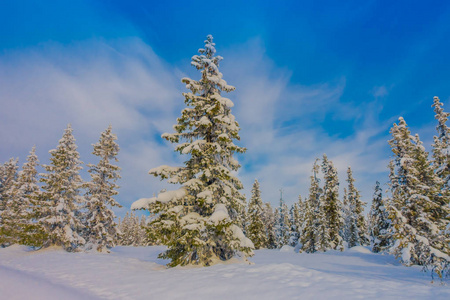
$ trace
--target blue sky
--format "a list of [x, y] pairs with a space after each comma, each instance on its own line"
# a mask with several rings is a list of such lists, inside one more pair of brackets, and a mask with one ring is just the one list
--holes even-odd
[[224, 78], [238, 89], [227, 96], [235, 102], [234, 113], [241, 126], [241, 145], [248, 148], [248, 152], [238, 158], [244, 167], [239, 171], [247, 196], [254, 178], [260, 179], [264, 201], [277, 202], [279, 189], [283, 187], [288, 204], [294, 202], [299, 193], [306, 197], [313, 159], [326, 153], [337, 165], [343, 187], [346, 167], [351, 165], [365, 201], [369, 202], [375, 180], [387, 181], [389, 127], [402, 115], [414, 132], [418, 132], [430, 151], [435, 122], [431, 106], [433, 96], [439, 96], [446, 108], [450, 107], [450, 55], [450, 3], [443, 1], [312, 1], [123, 1], [5, 1], [0, 4], [0, 141], [0, 162], [17, 155], [23, 162], [30, 148], [36, 144], [41, 163], [48, 163], [48, 150], [55, 147], [67, 123], [72, 123], [83, 161], [92, 163], [91, 146], [110, 122], [118, 135], [121, 147], [122, 187], [118, 199], [125, 207], [120, 214], [137, 198], [150, 196], [166, 185], [147, 174], [148, 170], [161, 164], [179, 164], [184, 160], [172, 152], [173, 146], [159, 139], [161, 133], [170, 131], [183, 106], [181, 77], [199, 77], [189, 60], [202, 45], [207, 33], [214, 36], [218, 53], [225, 58], [221, 65]]

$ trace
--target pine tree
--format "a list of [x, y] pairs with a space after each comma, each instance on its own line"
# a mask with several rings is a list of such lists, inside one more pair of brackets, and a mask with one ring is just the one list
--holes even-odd
[[282, 244], [281, 243], [279, 226], [280, 218], [280, 211], [279, 207], [275, 207], [274, 209], [273, 207], [273, 215], [274, 221], [273, 225], [274, 241], [275, 239], [274, 246], [275, 246], [274, 249], [280, 248], [284, 245]]
[[146, 233], [147, 224], [147, 220], [145, 216], [141, 216], [141, 218], [139, 224], [139, 232], [138, 230], [139, 237], [138, 242], [139, 246], [146, 246], [150, 245], [150, 241], [148, 238], [147, 231]]
[[302, 203], [301, 197], [299, 194], [299, 202], [293, 204], [290, 210], [290, 222], [291, 226], [290, 230], [291, 234], [289, 244], [294, 247], [297, 246], [300, 235], [301, 220], [300, 219], [300, 206]]
[[449, 185], [450, 175], [450, 153], [449, 149], [450, 143], [450, 130], [446, 123], [450, 114], [443, 111], [443, 105], [440, 101], [438, 97], [434, 97], [434, 102], [432, 106], [434, 109], [435, 114], [436, 112], [435, 118], [438, 122], [438, 125], [436, 127], [437, 132], [437, 136], [434, 136], [433, 151], [433, 163], [435, 170], [436, 174], [443, 180], [443, 185], [442, 189], [447, 193], [448, 193], [450, 189]]
[[[438, 97], [434, 97], [434, 102], [432, 106], [435, 108], [434, 111], [436, 113], [435, 118], [438, 122], [436, 128], [437, 132], [437, 136], [434, 136], [433, 151], [433, 164], [436, 174], [442, 181], [439, 190], [440, 191], [439, 195], [441, 196], [438, 202], [439, 208], [437, 211], [440, 221], [440, 233], [439, 238], [441, 243], [449, 245], [450, 243], [450, 215], [445, 215], [447, 212], [450, 205], [450, 188], [449, 184], [450, 176], [450, 129], [446, 124], [448, 117], [450, 114], [443, 111], [442, 104]], [[445, 230], [441, 228], [445, 226]]]
[[124, 246], [128, 246], [133, 244], [135, 239], [133, 235], [133, 230], [134, 226], [133, 225], [134, 213], [127, 212], [124, 218], [123, 219], [119, 219], [118, 227], [120, 232], [118, 244]]
[[442, 180], [435, 174], [434, 169], [428, 160], [428, 155], [418, 136], [412, 136], [404, 119], [400, 117], [398, 125], [394, 124], [391, 130], [392, 138], [389, 143], [395, 156], [390, 165], [390, 183], [392, 198], [387, 207], [392, 224], [390, 231], [394, 244], [389, 251], [401, 258], [402, 263], [409, 265], [414, 264], [421, 265], [442, 277], [444, 272], [448, 272], [450, 251], [449, 246], [442, 234], [447, 223], [448, 207], [443, 205], [442, 195], [439, 189], [442, 185]]
[[111, 208], [115, 206], [121, 207], [113, 198], [118, 194], [117, 190], [119, 187], [115, 183], [120, 177], [119, 173], [120, 168], [112, 163], [118, 161], [117, 156], [120, 148], [116, 142], [117, 136], [113, 133], [110, 125], [101, 135], [99, 142], [93, 145], [94, 149], [93, 154], [99, 157], [100, 161], [97, 165], [89, 164], [89, 172], [91, 176], [91, 182], [87, 183], [88, 190], [87, 199], [86, 236], [90, 244], [99, 252], [108, 251], [108, 249], [114, 246], [115, 237], [118, 233], [115, 221], [115, 216]]
[[18, 159], [11, 158], [6, 162], [2, 165], [0, 176], [0, 246], [5, 247], [13, 244], [16, 240], [14, 237], [14, 215], [16, 203], [14, 197], [17, 192], [17, 181]]
[[79, 246], [85, 244], [85, 239], [80, 235], [83, 229], [83, 225], [80, 219], [80, 209], [85, 200], [80, 195], [80, 190], [83, 184], [79, 171], [82, 169], [77, 148], [70, 123], [65, 130], [63, 136], [59, 141], [57, 148], [49, 151], [51, 164], [43, 166], [47, 172], [42, 174], [43, 192], [39, 204], [40, 206], [39, 219], [50, 239], [43, 246], [54, 245], [61, 246], [68, 251], [76, 251]]
[[324, 178], [324, 182], [323, 193], [320, 201], [323, 208], [323, 216], [325, 221], [327, 233], [329, 239], [327, 242], [324, 233], [321, 238], [324, 250], [328, 249], [343, 250], [343, 240], [340, 234], [343, 226], [342, 207], [341, 201], [339, 200], [338, 193], [339, 185], [337, 171], [332, 162], [328, 160], [327, 156], [324, 153], [322, 164], [322, 170]]
[[256, 178], [251, 192], [252, 196], [249, 203], [247, 214], [248, 219], [248, 223], [246, 232], [246, 236], [254, 243], [255, 249], [259, 249], [265, 247], [267, 243], [266, 236], [265, 227], [263, 221], [263, 203], [261, 199], [261, 195], [259, 183]]
[[6, 209], [6, 205], [7, 201], [11, 196], [13, 188], [17, 179], [18, 159], [11, 158], [1, 166], [0, 171], [0, 213]]
[[320, 204], [320, 200], [322, 192], [322, 189], [320, 188], [318, 174], [319, 171], [318, 158], [314, 163], [312, 171], [313, 173], [310, 178], [311, 182], [309, 190], [309, 195], [304, 204], [303, 215], [303, 227], [302, 234], [300, 238], [302, 246], [300, 250], [302, 252], [313, 253], [318, 251], [319, 247], [318, 243], [319, 231], [323, 233], [324, 225], [319, 218], [321, 209]]
[[7, 212], [3, 217], [8, 229], [2, 232], [1, 236], [8, 236], [11, 243], [18, 243], [33, 246], [39, 246], [45, 237], [45, 236], [41, 227], [33, 221], [34, 215], [34, 206], [35, 200], [39, 197], [40, 189], [38, 185], [37, 172], [36, 168], [38, 164], [38, 159], [35, 153], [35, 146], [31, 150], [26, 162], [18, 175], [14, 188], [14, 192], [8, 203], [9, 210]]
[[365, 219], [363, 213], [363, 206], [366, 204], [360, 200], [360, 194], [354, 185], [354, 180], [352, 172], [351, 167], [348, 167], [347, 174], [348, 189], [343, 193], [347, 192], [346, 197], [344, 197], [344, 202], [347, 201], [346, 209], [345, 211], [347, 215], [344, 219], [346, 223], [345, 225], [346, 231], [346, 236], [348, 244], [348, 247], [352, 247], [360, 245], [367, 245], [368, 241], [365, 234], [367, 230], [366, 225]]
[[0, 164], [0, 223], [1, 221], [1, 216], [3, 211], [4, 211], [6, 204], [3, 199], [3, 195], [4, 185], [3, 187], [4, 181], [4, 177], [5, 171], [4, 164]]
[[201, 79], [197, 81], [184, 77], [182, 81], [191, 92], [183, 93], [187, 107], [183, 110], [174, 127], [176, 133], [161, 135], [164, 139], [177, 144], [176, 151], [189, 157], [184, 167], [173, 167], [163, 166], [150, 170], [150, 174], [165, 179], [170, 178], [168, 182], [183, 185], [178, 190], [161, 193], [155, 198], [135, 202], [132, 208], [150, 208], [151, 213], [158, 214], [158, 218], [153, 223], [158, 229], [157, 234], [169, 249], [160, 257], [171, 259], [170, 266], [193, 264], [210, 265], [219, 260], [227, 260], [240, 253], [251, 256], [253, 245], [243, 234], [239, 214], [245, 206], [245, 197], [238, 191], [243, 188], [241, 182], [232, 174], [241, 166], [233, 157], [233, 153], [244, 153], [245, 149], [234, 144], [232, 140], [239, 140], [239, 126], [231, 112], [232, 101], [221, 96], [221, 91], [230, 92], [235, 89], [224, 81], [218, 67], [222, 57], [214, 55], [216, 51], [213, 37], [208, 35], [204, 48], [199, 50], [200, 55], [193, 56], [191, 64], [201, 71]]
[[[264, 226], [265, 225], [264, 229], [265, 233], [265, 237], [266, 243], [263, 247], [270, 249], [276, 249], [277, 247], [276, 232], [276, 220], [277, 218], [272, 207], [269, 203], [265, 203], [263, 209], [263, 213], [262, 218]], [[275, 212], [277, 211], [276, 209]]]
[[287, 206], [283, 199], [282, 194], [282, 190], [280, 190], [280, 198], [278, 212], [278, 216], [276, 224], [277, 242], [278, 247], [280, 248], [285, 245], [288, 245], [290, 240], [290, 233], [291, 235], [290, 228], [291, 226], [289, 218], [289, 211]]
[[378, 181], [377, 180], [376, 184], [371, 207], [369, 214], [369, 234], [371, 238], [371, 246], [373, 252], [377, 253], [386, 249], [390, 244], [389, 239], [387, 235], [390, 224], [386, 208], [385, 201], [382, 195], [382, 190]]
[[304, 230], [303, 224], [304, 226], [305, 212], [305, 200], [304, 202], [300, 194], [298, 197], [297, 209], [298, 213], [297, 215], [294, 211], [294, 223], [296, 223], [299, 240]]
[[348, 243], [350, 239], [351, 232], [350, 231], [350, 225], [352, 222], [352, 218], [351, 207], [348, 199], [348, 195], [347, 188], [344, 188], [344, 192], [343, 199], [342, 204], [343, 202], [342, 208], [342, 212], [344, 223], [343, 227], [341, 230], [341, 236], [343, 237], [344, 241]]

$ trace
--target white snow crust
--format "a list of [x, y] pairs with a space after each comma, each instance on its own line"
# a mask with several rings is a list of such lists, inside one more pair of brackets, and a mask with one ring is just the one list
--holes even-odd
[[256, 250], [250, 264], [243, 261], [216, 265], [202, 268], [180, 267], [168, 269], [164, 266], [169, 261], [156, 258], [158, 254], [166, 249], [162, 246], [140, 247], [115, 247], [110, 254], [94, 253], [70, 253], [54, 248], [37, 251], [29, 251], [26, 247], [13, 246], [0, 250], [0, 299], [70, 299], [258, 299], [434, 299], [450, 299], [450, 288], [448, 284], [432, 283], [429, 274], [421, 273], [421, 267], [404, 267], [391, 255], [367, 253], [360, 246], [344, 252], [334, 251], [313, 254], [286, 252], [275, 250]]

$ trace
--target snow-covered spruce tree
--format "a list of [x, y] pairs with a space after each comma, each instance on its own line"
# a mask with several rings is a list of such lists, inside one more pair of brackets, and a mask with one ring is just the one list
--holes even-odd
[[276, 224], [277, 242], [278, 247], [280, 248], [285, 245], [288, 245], [290, 240], [290, 228], [291, 226], [290, 221], [289, 210], [286, 204], [283, 199], [282, 194], [282, 190], [280, 190], [280, 198], [278, 210], [278, 216]]
[[[433, 105], [435, 114], [435, 118], [438, 122], [438, 125], [436, 126], [437, 134], [434, 138], [433, 149], [433, 164], [436, 173], [443, 181], [442, 191], [447, 195], [450, 191], [449, 183], [450, 177], [450, 130], [446, 123], [450, 114], [443, 111], [443, 105], [440, 101], [438, 97], [434, 97], [434, 101]], [[448, 205], [448, 198], [447, 203]]]
[[125, 216], [121, 219], [120, 217], [118, 223], [118, 228], [120, 232], [119, 238], [118, 241], [118, 245], [127, 246], [132, 245], [134, 242], [135, 237], [133, 235], [133, 224], [134, 214], [132, 211], [130, 217], [130, 212], [127, 212]]
[[40, 193], [40, 188], [37, 183], [38, 181], [36, 168], [38, 164], [38, 159], [35, 153], [35, 146], [31, 150], [26, 162], [19, 173], [15, 184], [13, 197], [9, 199], [7, 204], [9, 208], [3, 216], [4, 218], [4, 223], [7, 224], [8, 232], [3, 231], [0, 235], [10, 237], [12, 243], [18, 243], [33, 246], [39, 246], [45, 237], [43, 230], [36, 222], [33, 222], [34, 214], [34, 204]]
[[176, 151], [189, 156], [183, 167], [175, 167], [163, 166], [153, 169], [149, 173], [164, 179], [169, 178], [169, 183], [182, 184], [178, 190], [161, 193], [155, 198], [138, 200], [131, 208], [149, 208], [151, 213], [158, 214], [158, 218], [153, 221], [153, 225], [157, 225], [158, 234], [168, 250], [160, 256], [171, 260], [169, 266], [196, 264], [208, 266], [219, 260], [227, 260], [239, 253], [251, 256], [253, 244], [242, 232], [239, 215], [245, 204], [245, 197], [238, 191], [243, 188], [241, 182], [232, 174], [241, 166], [233, 157], [233, 153], [242, 153], [246, 150], [234, 144], [232, 140], [239, 140], [239, 126], [231, 112], [233, 102], [221, 95], [222, 91], [230, 92], [235, 89], [224, 81], [218, 67], [222, 57], [214, 55], [216, 51], [212, 36], [208, 34], [204, 48], [199, 50], [200, 55], [193, 56], [191, 64], [201, 71], [200, 81], [184, 77], [182, 81], [191, 92], [183, 93], [187, 107], [183, 110], [174, 127], [176, 133], [161, 135], [164, 139], [177, 144]]
[[302, 246], [300, 250], [302, 252], [313, 253], [317, 251], [319, 247], [317, 243], [318, 239], [319, 231], [322, 232], [324, 231], [324, 227], [323, 220], [319, 220], [319, 216], [321, 215], [320, 199], [322, 191], [319, 184], [320, 179], [318, 177], [319, 167], [318, 162], [318, 158], [314, 163], [312, 171], [313, 173], [310, 178], [311, 181], [309, 191], [309, 195], [307, 199], [305, 199], [303, 213], [303, 217], [302, 234], [300, 240]]
[[146, 246], [151, 245], [151, 242], [149, 238], [148, 239], [147, 228], [147, 219], [145, 216], [141, 216], [140, 222], [139, 225], [139, 245], [142, 246]]
[[348, 245], [348, 247], [352, 247], [360, 245], [368, 245], [368, 240], [366, 236], [367, 229], [365, 219], [363, 213], [363, 207], [366, 203], [362, 202], [360, 198], [360, 193], [356, 188], [354, 184], [355, 178], [354, 180], [351, 168], [352, 167], [348, 167], [347, 174], [348, 189], [345, 191], [347, 192], [346, 199], [347, 203], [347, 207], [344, 211], [348, 214], [344, 218], [345, 222], [346, 234]]
[[386, 209], [385, 200], [382, 195], [382, 190], [378, 181], [377, 180], [376, 184], [371, 207], [368, 217], [369, 229], [368, 229], [371, 239], [370, 243], [373, 252], [377, 253], [384, 250], [389, 246], [390, 242], [388, 238], [388, 230], [390, 223]]
[[265, 230], [265, 226], [263, 222], [263, 203], [261, 199], [261, 195], [259, 183], [256, 178], [251, 191], [252, 195], [248, 206], [247, 217], [248, 223], [247, 221], [246, 235], [253, 243], [256, 249], [264, 248], [267, 243], [267, 239]]
[[17, 179], [18, 159], [11, 158], [1, 166], [0, 164], [0, 212], [4, 211], [6, 207], [6, 201], [10, 198]]
[[113, 199], [118, 193], [117, 189], [119, 188], [116, 182], [120, 177], [119, 173], [120, 168], [112, 163], [118, 161], [117, 157], [119, 150], [119, 146], [116, 142], [117, 136], [112, 133], [111, 124], [101, 135], [99, 142], [93, 145], [94, 149], [93, 154], [100, 158], [100, 160], [97, 165], [89, 164], [89, 172], [91, 176], [91, 181], [86, 184], [87, 188], [87, 201], [86, 205], [87, 209], [85, 235], [90, 246], [101, 252], [108, 251], [108, 249], [113, 247], [116, 236], [118, 232], [115, 221], [115, 216], [111, 208], [115, 206], [122, 207]]
[[263, 246], [264, 248], [273, 249], [277, 248], [276, 233], [276, 215], [270, 203], [265, 203], [263, 209], [263, 213], [262, 218], [264, 226], [265, 224], [264, 231], [265, 229], [266, 244]]
[[80, 192], [83, 182], [79, 174], [82, 162], [79, 159], [79, 155], [70, 123], [65, 130], [63, 136], [59, 141], [57, 148], [49, 151], [51, 164], [43, 166], [47, 172], [42, 174], [41, 182], [43, 182], [43, 192], [41, 196], [40, 204], [39, 221], [43, 226], [49, 238], [44, 244], [44, 246], [56, 245], [61, 246], [68, 251], [76, 251], [78, 247], [85, 244], [85, 240], [81, 235], [83, 227], [80, 210], [85, 201]]
[[18, 159], [11, 158], [1, 166], [0, 173], [0, 240], [0, 246], [5, 247], [10, 245], [15, 242], [14, 236], [10, 236], [14, 233], [14, 214], [15, 198], [14, 198], [17, 191], [17, 181]]
[[290, 245], [291, 241], [292, 231], [291, 232], [292, 227], [290, 210], [286, 203], [283, 203], [283, 208], [282, 206], [283, 214], [283, 221], [284, 229], [283, 244], [286, 245]]
[[4, 203], [3, 198], [4, 182], [4, 173], [5, 171], [4, 164], [0, 164], [0, 219], [1, 221], [1, 216], [3, 209], [4, 211], [5, 205], [5, 201]]
[[340, 235], [343, 225], [342, 208], [341, 200], [340, 202], [338, 194], [339, 185], [337, 171], [332, 162], [328, 160], [327, 156], [324, 153], [322, 164], [322, 170], [324, 178], [323, 194], [320, 199], [321, 205], [323, 209], [323, 215], [329, 240], [327, 241], [323, 239], [327, 238], [322, 234], [319, 244], [323, 244], [322, 250], [334, 249], [343, 251], [344, 250], [342, 237]]
[[[446, 222], [450, 222], [449, 221], [450, 216], [444, 216], [450, 204], [450, 188], [449, 184], [450, 176], [450, 129], [446, 124], [448, 117], [450, 114], [443, 111], [443, 104], [440, 102], [438, 97], [434, 97], [433, 107], [436, 114], [435, 117], [439, 124], [436, 126], [437, 136], [434, 136], [433, 151], [433, 164], [435, 172], [440, 179], [442, 179], [440, 190], [440, 194], [439, 205], [441, 206], [438, 210], [438, 214], [442, 216], [439, 218]], [[450, 244], [450, 223], [448, 223], [445, 229], [441, 235], [444, 243]]]
[[344, 188], [344, 191], [342, 204], [342, 212], [344, 223], [343, 222], [344, 225], [340, 233], [342, 237], [347, 244], [348, 246], [348, 242], [350, 238], [350, 228], [349, 226], [352, 222], [351, 217], [352, 217], [350, 204], [348, 200], [348, 195], [347, 188]]
[[295, 223], [297, 227], [297, 231], [299, 239], [298, 241], [299, 241], [304, 229], [303, 224], [304, 226], [304, 222], [305, 214], [304, 215], [305, 207], [305, 200], [304, 202], [300, 194], [298, 197], [297, 209], [298, 213], [294, 212], [294, 223]]
[[417, 188], [418, 192], [415, 197], [418, 202], [413, 210], [417, 212], [418, 217], [416, 220], [417, 231], [419, 235], [428, 238], [428, 243], [424, 240], [419, 240], [419, 247], [422, 254], [422, 259], [425, 259], [424, 268], [430, 269], [441, 277], [443, 274], [450, 275], [450, 236], [445, 234], [445, 228], [450, 224], [450, 208], [448, 205], [448, 199], [449, 195], [448, 190], [443, 189], [443, 180], [437, 176], [431, 163], [428, 158], [429, 156], [424, 147], [417, 134], [414, 138], [414, 147], [413, 151], [415, 162], [419, 171]]
[[448, 272], [450, 257], [450, 249], [442, 233], [449, 220], [442, 215], [448, 215], [448, 207], [441, 206], [442, 196], [439, 189], [442, 185], [442, 180], [436, 175], [432, 166], [428, 160], [428, 155], [418, 136], [411, 136], [410, 132], [404, 119], [400, 117], [398, 125], [394, 124], [391, 130], [392, 138], [389, 143], [394, 154], [394, 159], [390, 166], [390, 185], [392, 198], [387, 208], [391, 222], [389, 230], [395, 244], [390, 248], [390, 252], [401, 258], [402, 263], [409, 265], [415, 264], [424, 266], [425, 269], [430, 269], [441, 277]]
[[300, 217], [300, 208], [299, 204], [301, 204], [301, 196], [299, 196], [299, 203], [295, 203], [291, 206], [290, 213], [290, 222], [291, 226], [290, 231], [290, 236], [289, 245], [290, 245], [294, 247], [298, 244], [298, 242], [300, 235], [300, 231], [299, 233], [300, 227], [300, 222], [301, 224]]
[[274, 221], [274, 228], [275, 241], [274, 246], [275, 244], [275, 250], [276, 248], [280, 248], [284, 245], [280, 244], [279, 231], [280, 212], [279, 207], [274, 207], [273, 211]]

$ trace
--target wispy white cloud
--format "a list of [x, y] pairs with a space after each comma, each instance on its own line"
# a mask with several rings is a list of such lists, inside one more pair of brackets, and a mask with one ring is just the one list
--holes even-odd
[[[312, 165], [316, 157], [321, 157], [325, 152], [336, 165], [340, 175], [341, 187], [345, 185], [346, 172], [347, 166], [352, 166], [359, 186], [366, 200], [370, 200], [373, 185], [377, 179], [383, 182], [386, 171], [389, 149], [387, 145], [388, 129], [391, 121], [382, 121], [378, 119], [379, 108], [373, 103], [373, 98], [356, 102], [351, 99], [342, 99], [345, 88], [345, 78], [339, 78], [329, 83], [320, 83], [310, 86], [301, 86], [292, 84], [290, 78], [293, 71], [277, 67], [265, 53], [263, 44], [257, 39], [225, 52], [224, 78], [237, 87], [234, 97], [236, 104], [234, 111], [241, 126], [242, 144], [248, 148], [248, 152], [240, 158], [245, 168], [239, 173], [245, 184], [247, 196], [255, 177], [260, 181], [264, 200], [274, 203], [279, 199], [279, 189], [284, 188], [286, 200], [291, 203], [297, 200], [298, 194], [307, 195]], [[351, 122], [350, 134], [344, 136], [328, 134], [326, 126], [333, 126], [333, 121], [337, 122], [342, 120]], [[324, 121], [327, 116], [331, 116], [331, 120]]]
[[[55, 147], [64, 129], [68, 123], [72, 124], [82, 158], [86, 163], [96, 159], [91, 154], [91, 144], [97, 141], [100, 134], [110, 123], [118, 136], [121, 149], [120, 157], [123, 177], [120, 183], [122, 188], [119, 200], [125, 207], [144, 193], [149, 193], [153, 191], [151, 179], [146, 170], [167, 160], [177, 161], [172, 156], [172, 147], [163, 143], [156, 139], [162, 131], [170, 129], [182, 104], [180, 100], [180, 89], [182, 85], [174, 74], [176, 70], [162, 62], [154, 53], [151, 48], [138, 39], [107, 41], [92, 40], [64, 46], [57, 44], [46, 44], [38, 49], [16, 52], [0, 57], [0, 97], [1, 101], [0, 120], [0, 139], [2, 143], [0, 150], [0, 157], [3, 161], [12, 156], [20, 156], [23, 162], [27, 152], [35, 144], [42, 163], [48, 163], [47, 151]], [[159, 183], [155, 179], [155, 187]]]
[[387, 90], [386, 86], [377, 86], [376, 88], [375, 86], [371, 92], [373, 96], [377, 98], [379, 97], [383, 97], [388, 95], [388, 88]]
[[[168, 186], [147, 174], [149, 169], [162, 164], [182, 164], [182, 158], [173, 153], [173, 146], [159, 139], [161, 132], [170, 132], [184, 104], [182, 94], [184, 86], [179, 82], [184, 73], [195, 74], [188, 66], [171, 66], [160, 59], [149, 46], [137, 38], [109, 41], [91, 40], [70, 45], [46, 44], [40, 48], [7, 54], [0, 57], [0, 139], [5, 142], [0, 151], [0, 159], [5, 160], [11, 156], [19, 155], [23, 159], [32, 145], [36, 144], [41, 161], [46, 163], [48, 159], [47, 151], [55, 147], [67, 123], [72, 123], [83, 160], [92, 161], [90, 145], [98, 140], [99, 133], [111, 124], [118, 135], [121, 148], [120, 163], [122, 169], [121, 192], [118, 199], [126, 208], [139, 197], [146, 197]], [[291, 80], [292, 70], [278, 67], [267, 55], [261, 42], [255, 39], [243, 45], [237, 45], [220, 53], [225, 57], [221, 67], [225, 79], [238, 89], [228, 95], [235, 103], [234, 113], [241, 126], [242, 145], [248, 148], [248, 152], [240, 157], [243, 167], [239, 173], [248, 196], [254, 178], [260, 179], [264, 200], [275, 204], [279, 197], [279, 189], [284, 188], [286, 200], [290, 203], [296, 201], [298, 194], [307, 195], [311, 168], [315, 158], [325, 153], [333, 160], [338, 168], [343, 186], [347, 166], [352, 165], [359, 186], [368, 201], [374, 181], [386, 174], [387, 156], [386, 136], [389, 125], [378, 120], [376, 108], [368, 101], [353, 102], [342, 98], [346, 78], [338, 78], [333, 82], [306, 86], [292, 85]], [[351, 121], [353, 133], [344, 137], [327, 133], [324, 121], [328, 115], [333, 120]], [[187, 57], [195, 53], [186, 53]]]

